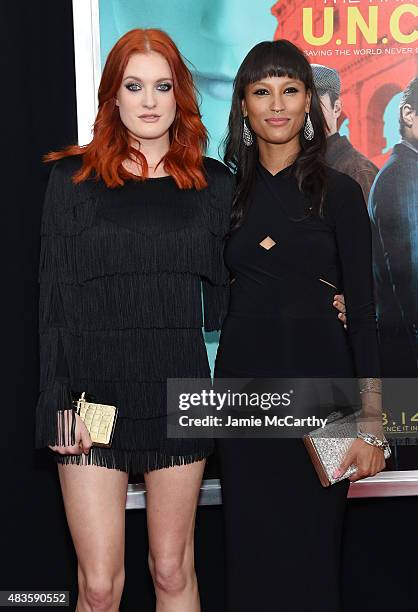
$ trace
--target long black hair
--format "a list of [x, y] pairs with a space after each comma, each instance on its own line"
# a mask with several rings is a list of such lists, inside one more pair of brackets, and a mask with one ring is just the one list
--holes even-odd
[[326, 187], [325, 161], [326, 139], [326, 126], [319, 97], [314, 84], [311, 66], [301, 50], [288, 40], [282, 39], [274, 41], [266, 41], [259, 43], [251, 49], [243, 61], [234, 80], [231, 110], [229, 117], [227, 133], [223, 141], [224, 151], [224, 162], [236, 175], [236, 187], [233, 204], [231, 229], [236, 229], [241, 223], [248, 207], [248, 197], [254, 181], [258, 156], [258, 147], [256, 138], [248, 121], [247, 124], [253, 135], [253, 145], [246, 147], [242, 139], [243, 127], [242, 102], [247, 85], [267, 77], [284, 76], [301, 80], [312, 95], [309, 113], [314, 130], [314, 137], [311, 141], [304, 138], [303, 129], [299, 132], [300, 151], [291, 172], [296, 177], [299, 188], [309, 199], [313, 210], [322, 216]]

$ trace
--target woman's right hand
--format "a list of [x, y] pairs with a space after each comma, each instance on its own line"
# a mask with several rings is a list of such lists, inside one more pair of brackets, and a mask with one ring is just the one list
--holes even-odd
[[[76, 420], [75, 431], [75, 445], [53, 445], [55, 446], [47, 445], [53, 451], [63, 455], [79, 455], [83, 453], [88, 454], [92, 445], [92, 441], [88, 430], [80, 416], [72, 410], [67, 410], [63, 413], [73, 413]], [[71, 414], [66, 414], [64, 419], [66, 430], [68, 423], [71, 428]], [[70, 437], [69, 432], [67, 430], [63, 433], [67, 441]]]

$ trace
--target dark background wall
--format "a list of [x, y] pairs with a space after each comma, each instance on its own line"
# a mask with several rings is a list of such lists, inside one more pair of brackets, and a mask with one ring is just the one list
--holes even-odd
[[[0, 429], [1, 470], [0, 541], [2, 553], [0, 589], [71, 590], [71, 611], [76, 607], [76, 560], [68, 531], [55, 467], [51, 464], [48, 451], [33, 451], [34, 408], [38, 393], [37, 305], [38, 297], [37, 277], [40, 217], [49, 168], [40, 161], [43, 153], [77, 141], [72, 13], [70, 0], [43, 0], [39, 2], [2, 2], [0, 9], [2, 96], [1, 130], [2, 142], [2, 283], [2, 399]], [[350, 500], [344, 537], [344, 590], [347, 611], [394, 609], [405, 612], [418, 610], [416, 589], [418, 537], [417, 532], [418, 498]], [[196, 562], [201, 591], [203, 612], [223, 612], [223, 552], [221, 507], [199, 508], [196, 533]], [[152, 587], [147, 567], [147, 545], [145, 511], [127, 511], [126, 552], [126, 585], [121, 607], [122, 612], [152, 611], [154, 607]]]

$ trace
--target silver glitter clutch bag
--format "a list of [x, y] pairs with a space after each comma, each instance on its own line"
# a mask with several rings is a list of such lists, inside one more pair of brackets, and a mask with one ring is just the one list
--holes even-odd
[[[322, 486], [326, 487], [347, 478], [357, 471], [357, 467], [353, 463], [339, 478], [334, 478], [332, 475], [339, 466], [343, 459], [348, 449], [357, 438], [357, 425], [355, 415], [350, 415], [349, 417], [339, 418], [341, 413], [332, 413], [328, 418], [328, 422], [326, 427], [317, 429], [304, 436], [303, 440], [319, 478]], [[390, 450], [385, 449], [384, 454], [386, 460], [390, 455]]]

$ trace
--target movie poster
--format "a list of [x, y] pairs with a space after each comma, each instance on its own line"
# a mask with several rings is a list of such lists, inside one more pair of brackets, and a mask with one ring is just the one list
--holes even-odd
[[[101, 61], [103, 65], [109, 50], [122, 34], [136, 27], [157, 27], [168, 32], [188, 62], [199, 90], [203, 120], [210, 134], [209, 156], [220, 157], [219, 146], [226, 128], [234, 77], [243, 58], [253, 45], [263, 40], [285, 38], [302, 48], [313, 67], [315, 85], [320, 95], [328, 128], [328, 164], [350, 175], [361, 185], [372, 225], [376, 302], [383, 372], [384, 377], [416, 378], [418, 371], [418, 49], [418, 5], [400, 0], [280, 0], [274, 3], [263, 0], [99, 0]], [[418, 413], [409, 405], [401, 424], [397, 423], [392, 438], [405, 443], [405, 431], [417, 431]], [[217, 334], [206, 334], [208, 354], [212, 364], [217, 347]], [[407, 443], [418, 441], [416, 432]]]

